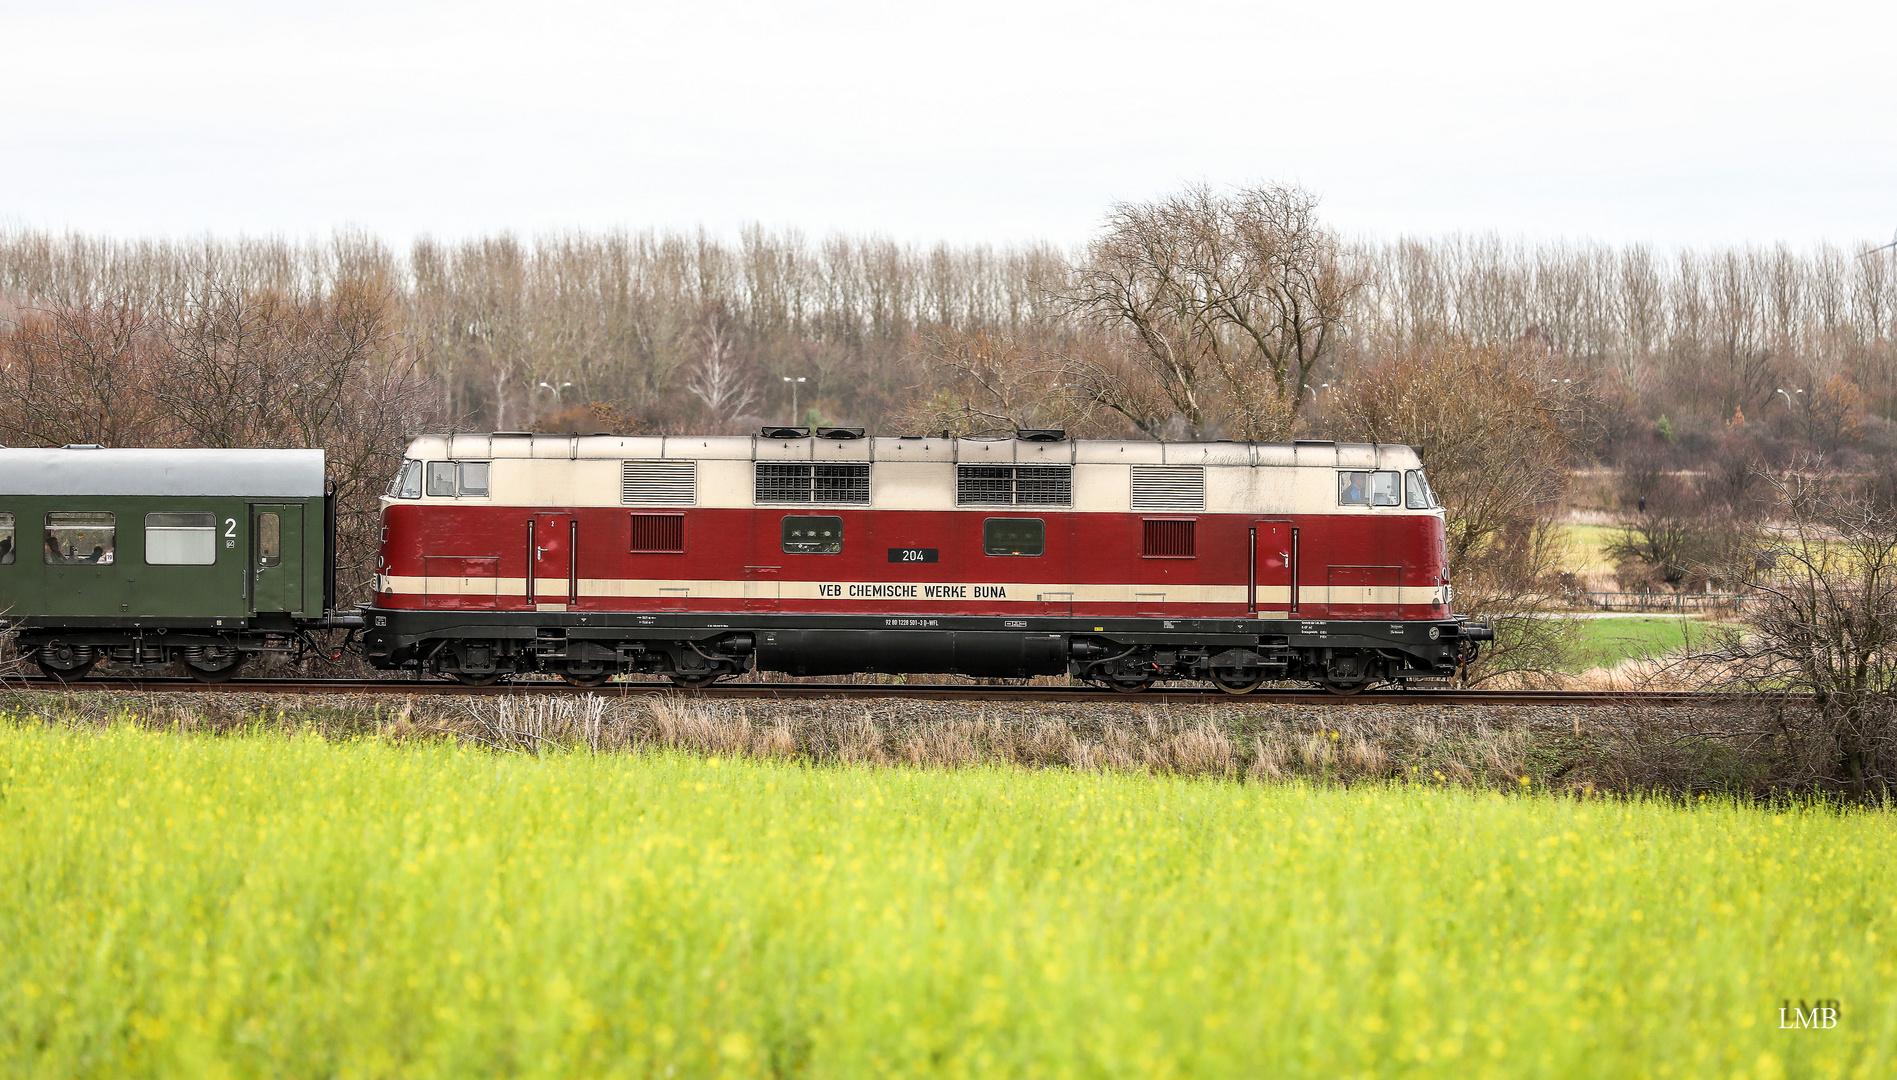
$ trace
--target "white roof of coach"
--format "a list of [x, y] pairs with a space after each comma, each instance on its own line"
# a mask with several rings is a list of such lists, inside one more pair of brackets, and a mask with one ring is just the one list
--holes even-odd
[[757, 436], [685, 436], [539, 435], [499, 433], [491, 435], [416, 436], [406, 453], [409, 458], [483, 460], [514, 458], [550, 459], [828, 461], [892, 461], [1035, 464], [1150, 464], [1409, 469], [1422, 467], [1418, 451], [1410, 445], [1306, 441], [1278, 443], [1069, 440], [1049, 442], [1005, 438], [985, 439], [900, 438], [827, 439], [818, 437], [776, 439]]
[[65, 448], [0, 448], [0, 495], [55, 496], [78, 495], [121, 496], [157, 495], [162, 496], [309, 497], [324, 495], [324, 451], [317, 449], [113, 449], [69, 447]]

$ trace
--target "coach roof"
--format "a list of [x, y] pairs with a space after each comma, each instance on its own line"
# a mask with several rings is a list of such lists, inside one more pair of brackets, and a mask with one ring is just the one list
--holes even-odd
[[214, 496], [300, 498], [324, 495], [324, 452], [319, 449], [198, 449], [0, 448], [0, 495], [58, 496], [71, 495], [128, 496]]
[[1422, 463], [1415, 447], [1398, 444], [1312, 442], [1278, 443], [1075, 440], [1048, 442], [1014, 439], [875, 438], [842, 440], [816, 438], [776, 439], [747, 436], [638, 436], [499, 433], [492, 435], [427, 435], [415, 437], [406, 454], [411, 459], [566, 459], [798, 461], [890, 461], [1037, 464], [1157, 464], [1247, 466], [1308, 466], [1342, 468], [1418, 468]]

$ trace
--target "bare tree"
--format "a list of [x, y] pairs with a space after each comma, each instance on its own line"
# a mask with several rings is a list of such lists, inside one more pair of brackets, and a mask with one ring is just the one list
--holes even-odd
[[721, 431], [730, 426], [737, 417], [757, 407], [760, 401], [753, 373], [737, 354], [737, 350], [722, 320], [713, 319], [701, 330], [702, 348], [685, 388], [703, 405], [712, 429]]
[[[1292, 430], [1303, 401], [1303, 386], [1331, 350], [1358, 283], [1344, 268], [1336, 239], [1317, 222], [1315, 198], [1298, 187], [1247, 187], [1227, 195], [1198, 184], [1157, 203], [1115, 205], [1104, 229], [1058, 294], [1065, 312], [1108, 331], [1126, 333], [1137, 345], [1149, 382], [1163, 394], [1194, 438], [1220, 428], [1250, 439], [1284, 437]], [[1102, 406], [1118, 411], [1148, 435], [1160, 434], [1150, 414], [1125, 407], [1143, 396], [1116, 387], [1108, 369], [1097, 369], [1079, 381]]]

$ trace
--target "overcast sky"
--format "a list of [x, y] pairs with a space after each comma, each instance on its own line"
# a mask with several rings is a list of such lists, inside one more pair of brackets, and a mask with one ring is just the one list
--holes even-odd
[[415, 3], [260, 4], [1, 0], [0, 222], [125, 234], [323, 233], [339, 225], [365, 226], [392, 238], [621, 225], [734, 229], [743, 222], [959, 241], [1084, 240], [1112, 201], [1145, 199], [1189, 182], [1297, 181], [1321, 195], [1328, 220], [1350, 234], [1383, 237], [1463, 231], [1674, 244], [1888, 240], [1897, 225], [1897, 4], [1620, 2], [1194, 4], [961, 0], [957, 2]]

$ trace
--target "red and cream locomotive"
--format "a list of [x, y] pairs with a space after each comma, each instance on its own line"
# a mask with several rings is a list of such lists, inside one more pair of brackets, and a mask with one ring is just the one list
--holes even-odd
[[1452, 616], [1442, 514], [1412, 446], [1315, 442], [1274, 444], [1083, 441], [1040, 430], [997, 439], [865, 438], [859, 429], [768, 428], [756, 437], [461, 435], [417, 437], [383, 503], [383, 545], [365, 652], [381, 668], [421, 668], [479, 685], [512, 673], [549, 672], [588, 686], [620, 673], [657, 673], [692, 687], [757, 668], [804, 676], [869, 672], [1014, 677], [1062, 674], [1134, 692], [1161, 680], [1204, 680], [1237, 694], [1270, 680], [1310, 680], [1345, 694], [1375, 682], [1446, 677], [1488, 631]]

